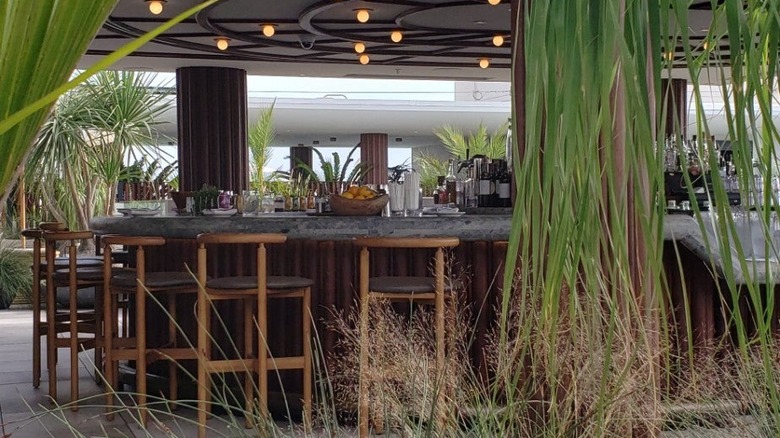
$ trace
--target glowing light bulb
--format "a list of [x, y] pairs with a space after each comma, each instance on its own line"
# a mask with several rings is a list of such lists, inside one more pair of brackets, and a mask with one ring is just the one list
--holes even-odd
[[264, 24], [262, 27], [262, 32], [264, 36], [268, 37], [272, 37], [275, 33], [275, 29], [273, 25], [271, 24]]
[[222, 51], [226, 50], [229, 46], [229, 38], [221, 37], [217, 38], [215, 38], [217, 48]]
[[359, 9], [357, 10], [356, 11], [356, 17], [357, 21], [361, 23], [365, 23], [369, 21], [370, 17], [370, 15], [369, 10], [365, 9]]
[[396, 30], [391, 33], [391, 40], [396, 43], [399, 43], [403, 38], [401, 31], [397, 30]]
[[497, 35], [493, 37], [492, 41], [494, 46], [500, 47], [501, 46], [504, 44], [504, 37], [501, 35]]
[[359, 54], [364, 52], [366, 49], [366, 48], [365, 44], [361, 42], [358, 42], [354, 44], [354, 48], [355, 52]]
[[479, 60], [479, 66], [484, 69], [488, 68], [490, 64], [490, 63], [489, 59], [485, 58], [483, 58]]
[[163, 5], [164, 1], [162, 0], [147, 0], [148, 2], [149, 11], [153, 14], [155, 15], [159, 15], [163, 10]]
[[488, 2], [489, 4], [494, 6], [500, 4], [501, 2], [501, 0], [488, 0]]
[[360, 64], [364, 65], [368, 64], [370, 60], [368, 55], [364, 54], [362, 54], [359, 58], [359, 60]]

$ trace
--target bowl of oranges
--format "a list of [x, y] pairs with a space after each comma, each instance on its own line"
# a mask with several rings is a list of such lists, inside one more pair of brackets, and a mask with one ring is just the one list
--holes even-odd
[[340, 194], [334, 194], [330, 196], [330, 206], [333, 213], [337, 215], [346, 216], [372, 216], [381, 214], [382, 210], [388, 202], [389, 198], [386, 194], [379, 193], [366, 186], [352, 186]]

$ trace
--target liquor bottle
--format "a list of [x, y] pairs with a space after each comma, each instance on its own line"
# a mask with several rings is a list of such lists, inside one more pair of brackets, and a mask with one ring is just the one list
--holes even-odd
[[445, 185], [445, 176], [437, 176], [437, 186], [434, 192], [433, 196], [434, 200], [434, 204], [446, 204], [448, 201], [448, 196], [447, 189]]
[[448, 162], [448, 173], [445, 178], [446, 190], [447, 196], [447, 200], [441, 203], [457, 204], [457, 179], [456, 175], [457, 171], [457, 163], [455, 159], [450, 159]]
[[478, 181], [476, 178], [476, 171], [473, 162], [466, 165], [466, 177], [463, 182], [464, 208], [476, 208], [478, 202], [477, 187]]
[[511, 195], [510, 191], [511, 183], [510, 178], [510, 173], [508, 169], [508, 164], [505, 162], [502, 170], [499, 175], [498, 191], [499, 204], [497, 204], [501, 207], [511, 207]]
[[481, 161], [479, 182], [478, 203], [479, 207], [493, 207], [493, 195], [495, 191], [495, 188], [492, 177], [492, 167], [486, 158], [485, 160]]

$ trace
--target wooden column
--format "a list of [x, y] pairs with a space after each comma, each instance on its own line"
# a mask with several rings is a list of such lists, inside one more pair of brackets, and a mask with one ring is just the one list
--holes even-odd
[[312, 157], [313, 153], [311, 148], [300, 145], [294, 147], [290, 147], [290, 154], [289, 152], [290, 160], [290, 171], [293, 176], [297, 176], [297, 172], [296, 167], [299, 162], [303, 163], [313, 168], [312, 165]]
[[[661, 103], [665, 108], [665, 118], [664, 139], [679, 134], [683, 139], [687, 138], [687, 117], [688, 113], [687, 98], [687, 79], [661, 79]], [[657, 111], [664, 111], [663, 107]]]
[[177, 69], [177, 86], [179, 173], [181, 190], [199, 190], [204, 183], [221, 189], [239, 191], [247, 188], [248, 180], [247, 115], [246, 70], [227, 68], [200, 67], [185, 67]]
[[388, 177], [387, 166], [388, 168], [388, 135], [379, 133], [363, 133], [360, 137], [361, 162], [369, 163], [372, 167], [366, 176], [365, 181], [366, 184], [386, 184]]

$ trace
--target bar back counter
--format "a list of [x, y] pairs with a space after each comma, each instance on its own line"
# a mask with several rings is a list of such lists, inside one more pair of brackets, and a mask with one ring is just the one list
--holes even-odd
[[[453, 236], [461, 239], [461, 245], [453, 251], [452, 270], [465, 281], [457, 291], [459, 303], [469, 306], [476, 332], [471, 351], [472, 362], [482, 373], [486, 373], [484, 349], [493, 322], [503, 279], [504, 263], [511, 224], [511, 215], [468, 215], [452, 217], [418, 217], [412, 218], [311, 216], [299, 213], [277, 213], [254, 217], [178, 217], [98, 217], [91, 222], [95, 234], [158, 235], [168, 239], [165, 251], [147, 253], [148, 266], [154, 270], [195, 270], [196, 235], [206, 232], [271, 232], [288, 234], [288, 243], [269, 249], [270, 272], [274, 275], [297, 275], [313, 279], [312, 310], [317, 335], [326, 357], [337, 347], [337, 335], [326, 328], [336, 313], [352, 310], [357, 303], [358, 255], [350, 239], [359, 236]], [[718, 287], [724, 285], [719, 275], [725, 262], [739, 265], [732, 260], [723, 260], [708, 251], [699, 224], [691, 216], [667, 216], [664, 229], [664, 258], [669, 290], [665, 291], [668, 320], [664, 322], [671, 330], [676, 353], [685, 353], [690, 344], [696, 348], [714, 346], [721, 337], [728, 334], [727, 315]], [[372, 253], [372, 276], [397, 275], [428, 275], [430, 253], [406, 250], [383, 250]], [[220, 254], [208, 268], [212, 275], [243, 274], [254, 264], [252, 251]], [[298, 337], [300, 312], [296, 309], [270, 307], [269, 333], [280, 330], [294, 338]], [[193, 306], [182, 305], [178, 319], [186, 333], [195, 334]], [[297, 354], [284, 342], [285, 336], [271, 336], [270, 347], [274, 354]], [[690, 315], [685, 315], [685, 301], [690, 305]], [[677, 253], [682, 261], [682, 271], [677, 260]]]

